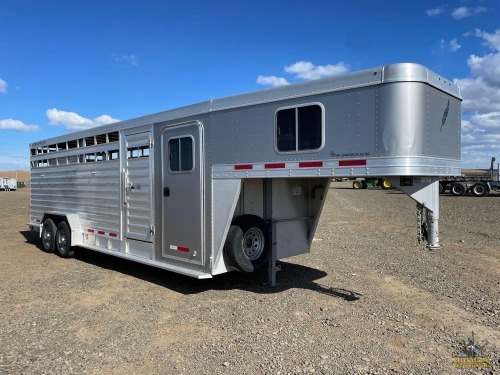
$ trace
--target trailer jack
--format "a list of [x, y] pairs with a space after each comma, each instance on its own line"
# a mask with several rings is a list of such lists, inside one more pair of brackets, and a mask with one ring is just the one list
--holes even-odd
[[424, 207], [421, 203], [417, 203], [416, 208], [417, 206], [417, 240], [418, 244], [421, 244], [422, 242], [427, 240], [427, 224], [423, 219], [423, 213]]
[[275, 287], [279, 285], [277, 282], [277, 272], [281, 271], [281, 265], [277, 265], [277, 248], [276, 229], [276, 225], [277, 221], [272, 219], [271, 224], [271, 233], [272, 245], [268, 254], [268, 281], [264, 285], [268, 287]]
[[417, 202], [417, 241], [419, 244], [426, 240], [428, 249], [435, 249], [440, 247], [439, 240], [439, 177], [389, 177], [392, 184], [409, 196]]
[[[433, 212], [428, 209], [424, 209], [423, 205], [417, 202], [417, 239], [418, 245], [427, 240], [429, 250], [430, 249], [440, 248], [439, 242], [438, 221]], [[424, 212], [425, 210], [425, 221], [424, 218]]]

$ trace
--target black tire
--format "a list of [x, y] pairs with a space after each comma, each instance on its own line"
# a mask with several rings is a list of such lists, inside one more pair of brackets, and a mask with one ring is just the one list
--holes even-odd
[[362, 185], [362, 189], [366, 189], [368, 185], [367, 184], [365, 180], [363, 180], [361, 181]]
[[450, 191], [452, 195], [457, 196], [461, 196], [465, 195], [467, 190], [464, 184], [463, 184], [459, 182], [455, 182], [457, 183], [453, 183], [450, 187]]
[[439, 185], [439, 194], [440, 194], [444, 193], [445, 189], [445, 188], [444, 184], [440, 182]]
[[243, 215], [235, 219], [228, 232], [228, 235], [224, 247], [224, 253], [229, 264], [233, 267], [241, 271], [249, 273], [254, 271], [266, 264], [268, 254], [270, 247], [269, 231], [265, 222], [262, 218], [254, 215]]
[[57, 228], [57, 232], [55, 241], [56, 245], [56, 250], [59, 255], [64, 258], [72, 257], [74, 255], [74, 251], [71, 246], [71, 233], [69, 227], [65, 221], [61, 221]]
[[477, 197], [482, 197], [487, 194], [488, 190], [488, 189], [485, 184], [484, 184], [480, 182], [475, 184], [474, 184], [471, 189], [472, 194]]
[[43, 222], [42, 227], [41, 239], [42, 241], [42, 248], [45, 252], [52, 253], [55, 248], [55, 242], [56, 238], [57, 228], [52, 219], [47, 219]]
[[361, 189], [362, 187], [362, 183], [360, 181], [356, 180], [353, 183], [353, 189]]

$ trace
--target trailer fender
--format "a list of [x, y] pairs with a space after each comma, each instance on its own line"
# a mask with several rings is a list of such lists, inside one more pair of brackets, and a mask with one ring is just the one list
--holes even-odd
[[66, 222], [68, 223], [71, 233], [71, 246], [76, 246], [83, 242], [83, 233], [81, 224], [77, 214], [67, 214], [66, 217]]
[[212, 221], [212, 237], [214, 253], [211, 255], [210, 260], [213, 275], [227, 272], [233, 269], [227, 262], [223, 254], [223, 250], [231, 223], [239, 198], [242, 186], [242, 180], [238, 179], [232, 179], [222, 180], [214, 179], [212, 182], [212, 210], [213, 214]]

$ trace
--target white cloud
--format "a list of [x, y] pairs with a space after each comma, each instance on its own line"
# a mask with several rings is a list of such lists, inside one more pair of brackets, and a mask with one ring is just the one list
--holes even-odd
[[310, 80], [334, 76], [340, 74], [347, 72], [349, 69], [347, 64], [340, 62], [334, 65], [327, 65], [323, 66], [321, 65], [315, 66], [312, 62], [308, 61], [300, 61], [296, 63], [285, 67], [285, 72], [295, 74], [295, 78], [305, 80]]
[[496, 51], [500, 50], [500, 29], [497, 29], [494, 34], [492, 34], [482, 31], [479, 29], [475, 29], [474, 31], [468, 32], [463, 35], [466, 36], [475, 36], [484, 40], [484, 44], [494, 51], [496, 50]]
[[457, 41], [457, 39], [452, 39], [450, 42], [450, 48], [451, 52], [454, 52], [461, 48], [461, 46]]
[[107, 115], [102, 115], [93, 119], [93, 122], [97, 125], [105, 125], [116, 122], [120, 121], [120, 120], [112, 118], [111, 116]]
[[462, 109], [466, 118], [462, 122], [462, 154], [466, 167], [477, 167], [484, 168], [488, 167], [491, 156], [500, 157], [500, 29], [492, 34], [477, 29], [473, 32], [464, 35], [468, 36], [472, 35], [482, 39], [494, 52], [482, 56], [470, 55], [467, 63], [471, 71], [471, 77], [453, 80], [461, 87], [463, 99]]
[[74, 112], [67, 112], [54, 108], [46, 110], [46, 114], [49, 120], [49, 124], [54, 125], [62, 125], [67, 129], [73, 131], [82, 130], [90, 128], [97, 126], [104, 125], [120, 121], [120, 120], [115, 119], [108, 115], [102, 115], [93, 119], [89, 119], [81, 116]]
[[138, 64], [138, 56], [135, 54], [121, 54], [113, 53], [113, 56], [114, 60], [122, 65], [128, 65], [137, 66]]
[[426, 15], [431, 17], [441, 15], [439, 14], [443, 13], [444, 9], [443, 7], [437, 7], [439, 8], [435, 8], [426, 10]]
[[276, 87], [288, 85], [290, 84], [285, 78], [273, 76], [267, 76], [259, 75], [256, 82], [259, 84], [269, 86]]
[[[315, 65], [309, 61], [300, 61], [284, 67], [284, 71], [289, 74], [293, 74], [295, 80], [311, 80], [329, 77], [341, 74], [346, 72], [350, 69], [347, 64], [340, 62], [334, 65]], [[286, 78], [270, 76], [259, 75], [256, 82], [259, 84], [271, 86], [275, 87], [280, 86], [289, 85], [290, 83]]]
[[489, 84], [500, 87], [500, 53], [498, 52], [493, 54], [489, 54], [482, 57], [479, 57], [475, 55], [471, 55], [467, 63], [471, 69], [472, 74], [479, 77], [483, 77], [484, 81]]
[[7, 93], [7, 89], [8, 85], [7, 82], [0, 78], [0, 92], [3, 93]]
[[478, 168], [485, 168], [489, 167], [489, 163], [492, 156], [499, 157], [500, 149], [500, 112], [493, 112], [485, 114], [476, 113], [468, 120], [462, 120], [462, 152], [463, 158], [467, 160], [468, 167]]
[[446, 40], [442, 39], [440, 40], [439, 41], [439, 46], [438, 50], [433, 50], [433, 52], [438, 53], [447, 53], [452, 52], [450, 53], [456, 52], [459, 48], [460, 50], [461, 46], [458, 42], [457, 39], [452, 39], [451, 41], [447, 42]]
[[23, 131], [25, 132], [36, 131], [40, 129], [38, 125], [28, 125], [22, 122], [22, 121], [11, 119], [0, 119], [0, 129], [7, 130]]
[[461, 87], [463, 99], [462, 105], [462, 109], [465, 114], [477, 112], [483, 113], [500, 110], [500, 87], [492, 86], [486, 83], [482, 77], [477, 77], [475, 78], [456, 79], [453, 81]]
[[477, 7], [461, 7], [454, 9], [451, 15], [454, 19], [459, 20], [465, 18], [482, 13], [487, 11], [488, 10], [484, 7], [479, 6]]

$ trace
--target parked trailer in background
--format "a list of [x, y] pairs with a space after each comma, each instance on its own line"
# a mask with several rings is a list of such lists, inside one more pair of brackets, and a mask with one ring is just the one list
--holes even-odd
[[15, 178], [1, 177], [0, 178], [0, 190], [5, 191], [13, 191], [17, 190], [17, 182]]
[[484, 196], [490, 192], [500, 192], [500, 167], [498, 164], [496, 171], [494, 168], [495, 157], [492, 157], [491, 161], [490, 168], [482, 173], [477, 171], [474, 173], [465, 173], [460, 176], [444, 176], [440, 178], [439, 187], [439, 193], [441, 194], [449, 190], [452, 195], [457, 196], [462, 196], [468, 193], [478, 197]]
[[30, 228], [39, 232], [44, 250], [68, 257], [77, 246], [132, 260], [198, 278], [207, 278], [233, 270], [250, 272], [267, 262], [270, 282], [276, 282], [277, 260], [309, 252], [332, 178], [384, 177], [416, 201], [420, 240], [425, 237], [430, 247], [438, 247], [439, 193], [439, 176], [460, 175], [460, 147], [461, 99], [459, 87], [422, 66], [414, 64], [394, 64], [336, 77], [209, 101], [140, 118], [99, 127], [30, 144], [31, 160], [31, 215]]

